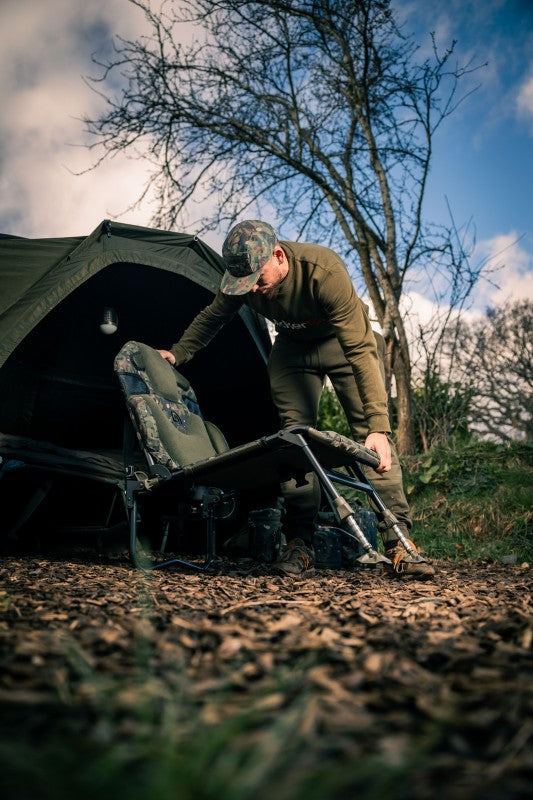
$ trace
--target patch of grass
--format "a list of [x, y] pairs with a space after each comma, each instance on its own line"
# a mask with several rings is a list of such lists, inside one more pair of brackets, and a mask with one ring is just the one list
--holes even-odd
[[302, 732], [312, 695], [306, 691], [285, 707], [272, 713], [267, 710], [249, 710], [225, 717], [216, 725], [207, 725], [198, 719], [193, 733], [184, 738], [154, 724], [144, 735], [135, 720], [129, 720], [135, 732], [128, 737], [119, 728], [108, 742], [99, 741], [91, 732], [69, 739], [53, 733], [37, 746], [24, 742], [0, 742], [1, 785], [6, 799], [30, 797], [34, 800], [59, 800], [74, 797], [78, 800], [109, 799], [120, 800], [269, 800], [273, 796], [280, 800], [339, 800], [347, 796], [368, 800], [408, 800], [413, 796], [410, 775], [420, 759], [438, 751], [446, 726], [434, 730], [435, 722], [430, 723], [413, 737], [411, 745], [392, 759], [385, 753], [376, 752], [363, 740], [349, 745], [346, 737], [342, 742], [334, 735], [320, 746], [314, 741], [306, 742]]
[[522, 443], [502, 444], [475, 441], [464, 444], [440, 445], [427, 454], [402, 459], [406, 491], [412, 507], [417, 543], [437, 558], [511, 559], [519, 563], [533, 559], [533, 447]]

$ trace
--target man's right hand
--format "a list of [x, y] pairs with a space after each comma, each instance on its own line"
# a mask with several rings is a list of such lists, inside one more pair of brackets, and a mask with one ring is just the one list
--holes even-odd
[[176, 365], [176, 361], [175, 357], [170, 351], [164, 350], [157, 350], [158, 353], [172, 365], [174, 366]]
[[380, 464], [375, 470], [380, 474], [390, 471], [392, 466], [392, 461], [390, 445], [386, 434], [378, 432], [373, 432], [368, 435], [365, 442], [366, 447], [376, 452], [380, 459]]

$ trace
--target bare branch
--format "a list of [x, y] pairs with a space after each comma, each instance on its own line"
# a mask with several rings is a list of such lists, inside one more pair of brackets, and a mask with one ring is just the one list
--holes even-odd
[[[461, 80], [479, 67], [472, 64], [451, 66], [454, 46], [421, 62], [414, 42], [399, 31], [388, 0], [202, 0], [169, 0], [156, 12], [147, 0], [129, 0], [146, 16], [151, 34], [134, 41], [118, 39], [114, 58], [107, 63], [95, 62], [101, 73], [92, 82], [107, 103], [102, 115], [85, 123], [99, 153], [96, 164], [118, 152], [141, 152], [153, 166], [151, 185], [159, 205], [156, 215], [157, 224], [183, 225], [194, 207], [199, 210], [198, 229], [232, 222], [253, 207], [275, 209], [284, 236], [307, 235], [336, 248], [362, 275], [387, 341], [390, 371], [394, 369], [404, 415], [399, 430], [401, 450], [412, 448], [410, 409], [410, 347], [400, 304], [408, 277], [447, 292], [452, 303], [465, 296], [476, 274], [457, 235], [457, 230], [427, 225], [422, 216], [435, 134], [441, 124], [469, 95], [458, 93]], [[217, 197], [217, 205], [202, 216], [206, 198]]]

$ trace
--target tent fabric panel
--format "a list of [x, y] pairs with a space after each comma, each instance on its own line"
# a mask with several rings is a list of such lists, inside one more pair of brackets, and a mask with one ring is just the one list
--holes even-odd
[[[3, 432], [52, 441], [59, 445], [90, 449], [116, 447], [121, 433], [124, 408], [112, 367], [114, 357], [126, 340], [142, 341], [155, 348], [170, 346], [194, 317], [209, 301], [212, 294], [198, 284], [172, 272], [135, 264], [111, 264], [73, 291], [24, 337], [0, 370], [0, 428]], [[221, 428], [233, 444], [252, 439], [265, 432], [275, 430], [279, 422], [271, 400], [264, 354], [242, 318], [238, 315], [185, 367], [187, 376], [197, 391], [204, 413]], [[103, 306], [113, 306], [118, 313], [119, 327], [115, 334], [106, 337], [98, 330]], [[227, 356], [239, 352], [238, 360]], [[234, 399], [239, 397], [237, 413]]]
[[[109, 226], [110, 236], [102, 223], [89, 237], [51, 241], [62, 243], [63, 259], [54, 258], [50, 267], [50, 253], [43, 254], [43, 240], [19, 240], [16, 248], [7, 246], [0, 250], [2, 293], [4, 297], [4, 284], [10, 301], [4, 304], [4, 313], [0, 315], [0, 367], [20, 342], [53, 308], [79, 286], [99, 271], [114, 263], [132, 263], [143, 264], [185, 276], [215, 294], [224, 270], [223, 263], [217, 254], [191, 235], [170, 233], [116, 224]], [[24, 274], [17, 276], [17, 264], [24, 261], [35, 266], [27, 271], [33, 277], [24, 282]], [[49, 258], [38, 275], [35, 265], [40, 263], [45, 254]], [[55, 257], [59, 251], [57, 245], [52, 249]], [[14, 288], [20, 279], [20, 289]]]
[[48, 239], [36, 239], [32, 240], [7, 237], [0, 237], [0, 260], [1, 270], [0, 317], [14, 305], [57, 264], [63, 260], [76, 246], [80, 244], [83, 238]]
[[[194, 236], [103, 221], [89, 236], [44, 240], [0, 237], [0, 296], [5, 283], [13, 289], [18, 265], [29, 265], [20, 271], [20, 297], [0, 317], [0, 429], [5, 433], [52, 441], [59, 446], [78, 448], [116, 447], [120, 434], [123, 409], [117, 404], [118, 390], [108, 373], [108, 366], [123, 340], [136, 339], [158, 347], [169, 347], [217, 291], [225, 264], [218, 254]], [[265, 364], [271, 342], [265, 322], [244, 305], [236, 319], [224, 326], [219, 335], [186, 366], [188, 375], [202, 395], [202, 404], [214, 410], [210, 416], [235, 444], [255, 438], [265, 431], [273, 431], [279, 423], [270, 395]], [[98, 331], [102, 306], [114, 306], [119, 303], [119, 333], [107, 338]], [[245, 398], [246, 414], [234, 414], [234, 396]], [[239, 360], [227, 359], [226, 355], [239, 349]]]
[[[149, 252], [130, 252], [114, 250], [94, 257], [89, 262], [81, 258], [77, 269], [77, 261], [63, 262], [53, 274], [47, 275], [38, 283], [33, 285], [24, 297], [6, 313], [0, 317], [0, 368], [16, 347], [35, 326], [54, 308], [71, 293], [96, 274], [110, 265], [132, 263], [164, 270], [189, 279], [214, 295], [218, 289], [219, 279], [208, 273], [192, 251], [181, 251], [173, 258], [158, 256]], [[247, 308], [241, 308], [241, 315], [264, 354], [268, 336], [265, 325], [260, 336], [257, 331], [257, 320]]]

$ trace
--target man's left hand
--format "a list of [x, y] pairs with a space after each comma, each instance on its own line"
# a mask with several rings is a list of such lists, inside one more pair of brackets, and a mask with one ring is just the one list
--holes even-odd
[[392, 461], [390, 445], [386, 434], [377, 432], [373, 432], [368, 435], [365, 442], [365, 446], [369, 449], [374, 451], [380, 457], [380, 463], [376, 470], [378, 473], [382, 473], [390, 471], [392, 465]]

